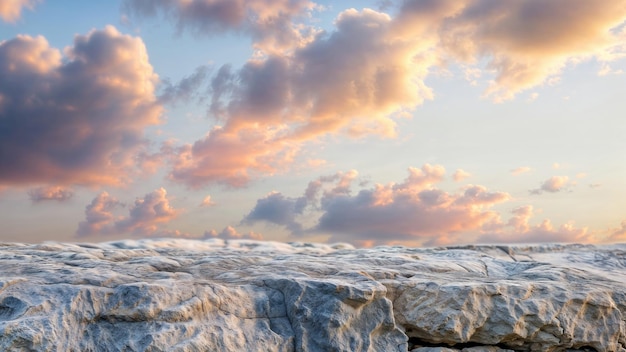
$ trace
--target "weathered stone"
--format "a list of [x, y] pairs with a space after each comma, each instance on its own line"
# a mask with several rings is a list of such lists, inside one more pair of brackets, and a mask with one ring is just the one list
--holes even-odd
[[396, 247], [355, 249], [348, 245], [327, 245], [241, 241], [142, 240], [80, 245], [48, 243], [38, 245], [0, 244], [0, 351], [432, 351], [496, 352], [513, 351], [581, 351], [626, 352], [626, 246], [557, 246], [503, 247], [487, 246], [423, 249]]

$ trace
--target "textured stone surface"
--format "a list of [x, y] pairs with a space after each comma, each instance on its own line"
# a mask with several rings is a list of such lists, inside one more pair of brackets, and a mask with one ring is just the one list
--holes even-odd
[[469, 351], [626, 351], [626, 245], [600, 247], [573, 245], [515, 247], [489, 246], [424, 249], [397, 247], [355, 249], [348, 245], [329, 245], [243, 241], [142, 240], [80, 245], [50, 243], [35, 245], [0, 243], [0, 351], [404, 351]]

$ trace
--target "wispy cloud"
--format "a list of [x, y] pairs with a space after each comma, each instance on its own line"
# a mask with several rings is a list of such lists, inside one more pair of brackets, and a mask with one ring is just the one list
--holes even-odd
[[245, 33], [252, 37], [257, 47], [267, 50], [289, 48], [306, 40], [312, 34], [310, 28], [299, 26], [299, 22], [319, 6], [308, 0], [177, 0], [125, 0], [122, 7], [132, 15], [147, 17], [161, 16], [174, 22], [179, 31], [188, 30], [199, 35], [213, 35], [229, 31]]
[[517, 176], [531, 171], [532, 169], [529, 167], [519, 167], [510, 171], [512, 175], [513, 175]]

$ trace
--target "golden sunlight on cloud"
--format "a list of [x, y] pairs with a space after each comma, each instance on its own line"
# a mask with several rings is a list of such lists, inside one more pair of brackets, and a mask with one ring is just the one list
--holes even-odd
[[7, 22], [12, 23], [16, 21], [20, 18], [22, 9], [24, 8], [33, 9], [35, 5], [40, 0], [4, 0], [0, 2], [0, 18]]

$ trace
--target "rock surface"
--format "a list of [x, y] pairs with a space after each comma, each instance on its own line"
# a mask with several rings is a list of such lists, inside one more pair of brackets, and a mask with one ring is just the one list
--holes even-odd
[[521, 246], [476, 246], [422, 249], [395, 247], [356, 249], [346, 244], [331, 245], [243, 241], [144, 240], [89, 244], [0, 244], [0, 351], [407, 351], [422, 352], [449, 351], [484, 352], [511, 351], [626, 351], [626, 244], [598, 247], [577, 245]]

